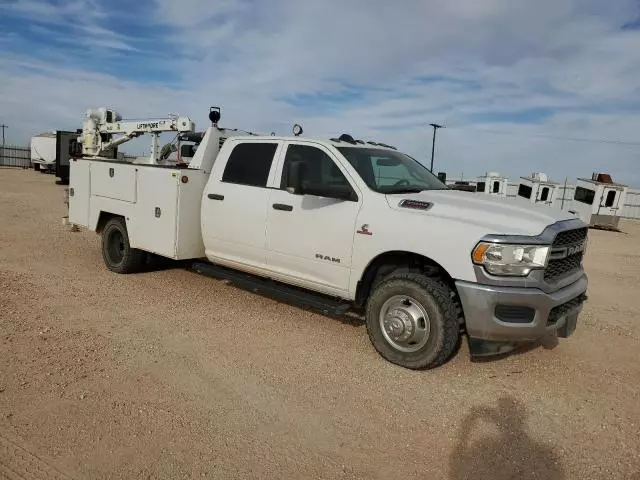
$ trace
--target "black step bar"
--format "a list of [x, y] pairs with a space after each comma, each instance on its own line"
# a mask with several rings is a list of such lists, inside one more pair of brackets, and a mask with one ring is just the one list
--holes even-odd
[[309, 308], [323, 313], [327, 315], [340, 316], [345, 314], [351, 309], [351, 304], [343, 300], [312, 292], [271, 280], [204, 262], [195, 262], [191, 265], [191, 269], [200, 274], [220, 280], [226, 280], [241, 288], [303, 308]]

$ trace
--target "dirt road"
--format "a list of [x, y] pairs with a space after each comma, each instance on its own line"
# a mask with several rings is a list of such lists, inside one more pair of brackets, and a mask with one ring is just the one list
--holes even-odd
[[543, 479], [640, 479], [640, 223], [624, 222], [624, 234], [591, 230], [586, 265], [590, 280], [590, 298], [575, 335], [550, 349], [541, 346], [493, 362], [471, 363], [465, 344], [455, 359], [436, 371], [412, 372], [387, 363], [372, 349], [363, 324], [339, 321], [267, 299], [178, 268], [121, 277], [104, 269], [97, 235], [85, 231], [74, 233], [61, 224], [64, 190], [49, 176], [28, 171], [1, 169], [0, 174], [0, 474], [12, 478], [270, 478]]

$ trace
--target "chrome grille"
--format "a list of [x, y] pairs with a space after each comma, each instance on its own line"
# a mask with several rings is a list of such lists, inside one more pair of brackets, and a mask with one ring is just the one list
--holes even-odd
[[[583, 256], [583, 252], [581, 251], [562, 258], [551, 258], [545, 270], [544, 277], [546, 281], [552, 281], [574, 272], [581, 268], [581, 264]], [[568, 247], [581, 245], [586, 239], [588, 228], [582, 228], [564, 231], [558, 233], [555, 238], [552, 245], [552, 256], [554, 250], [562, 247]], [[565, 255], [567, 249], [565, 248]]]

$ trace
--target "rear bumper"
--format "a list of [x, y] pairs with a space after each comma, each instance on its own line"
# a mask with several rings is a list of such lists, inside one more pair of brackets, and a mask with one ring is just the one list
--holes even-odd
[[[560, 336], [567, 336], [571, 334], [586, 297], [587, 283], [587, 276], [583, 275], [575, 282], [550, 294], [535, 288], [500, 287], [461, 281], [457, 281], [456, 285], [462, 305], [469, 337], [486, 340], [509, 341], [522, 341], [535, 340], [557, 331]], [[524, 312], [519, 318], [519, 312]], [[506, 311], [508, 315], [502, 314]]]

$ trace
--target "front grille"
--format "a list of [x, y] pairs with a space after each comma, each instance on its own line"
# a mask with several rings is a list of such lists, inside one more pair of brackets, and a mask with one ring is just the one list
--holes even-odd
[[555, 307], [551, 309], [547, 322], [547, 325], [554, 325], [562, 317], [573, 310], [579, 307], [586, 299], [586, 294], [583, 293], [577, 297], [569, 301]]
[[[552, 281], [572, 273], [580, 269], [583, 256], [583, 252], [581, 251], [563, 258], [550, 259], [544, 274], [545, 281]], [[580, 245], [586, 240], [588, 228], [582, 228], [564, 231], [558, 233], [555, 238], [552, 245], [552, 250], [564, 247], [568, 247]]]
[[580, 252], [562, 259], [558, 259], [550, 260], [544, 274], [545, 280], [551, 280], [559, 278], [580, 268], [583, 254], [584, 253]]
[[587, 235], [587, 227], [577, 229], [564, 231], [557, 234], [554, 240], [553, 245], [555, 247], [557, 247], [580, 243], [586, 239]]

